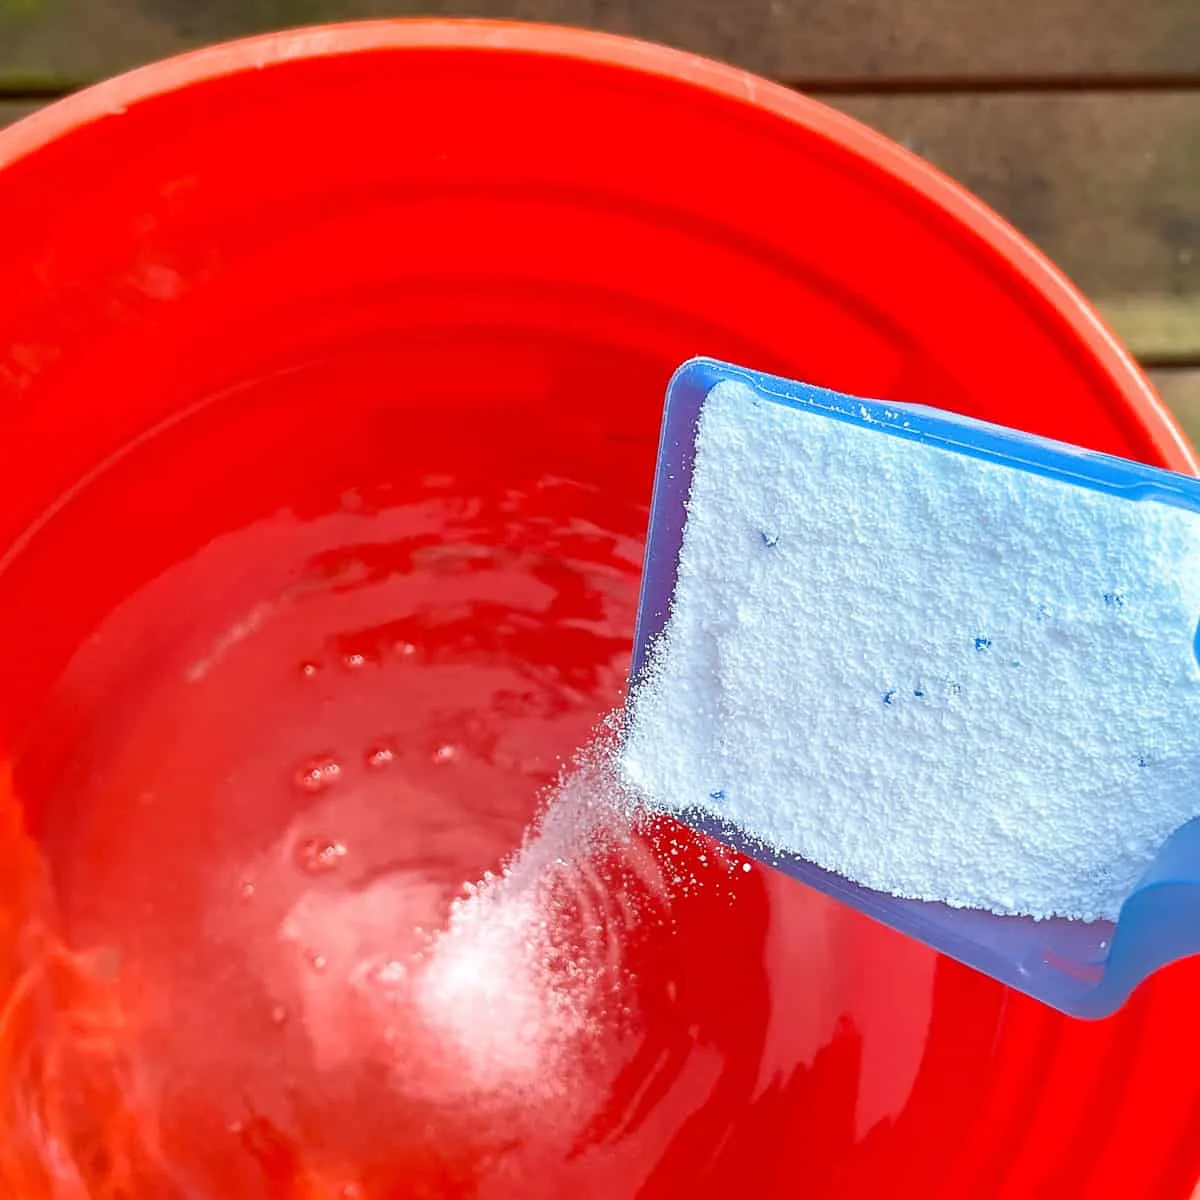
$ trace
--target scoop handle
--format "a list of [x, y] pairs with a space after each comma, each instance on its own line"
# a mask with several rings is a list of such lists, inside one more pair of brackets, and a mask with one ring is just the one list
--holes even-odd
[[1180, 827], [1164, 844], [1135, 889], [1122, 906], [1104, 976], [1096, 991], [1095, 999], [1104, 1011], [1114, 1010], [1144, 978], [1163, 967], [1182, 958], [1200, 954], [1200, 816]]

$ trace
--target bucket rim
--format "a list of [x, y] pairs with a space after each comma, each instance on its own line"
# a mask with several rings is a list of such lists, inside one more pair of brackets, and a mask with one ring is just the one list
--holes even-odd
[[1068, 337], [1090, 356], [1141, 422], [1167, 468], [1200, 475], [1200, 458], [1129, 352], [1071, 281], [1035, 246], [981, 200], [914, 153], [836, 109], [738, 67], [651, 42], [588, 29], [516, 21], [417, 17], [380, 19], [316, 25], [260, 34], [196, 49], [132, 69], [52, 103], [0, 131], [0, 171], [94, 121], [123, 112], [134, 105], [200, 84], [290, 63], [400, 50], [423, 50], [530, 55], [604, 66], [673, 82], [718, 95], [754, 111], [796, 125], [889, 176], [994, 253], [1052, 311]]

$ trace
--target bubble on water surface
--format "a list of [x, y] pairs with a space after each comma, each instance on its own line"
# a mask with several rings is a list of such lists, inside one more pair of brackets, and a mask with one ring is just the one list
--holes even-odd
[[297, 844], [295, 856], [297, 864], [304, 870], [311, 873], [323, 873], [336, 870], [347, 854], [347, 848], [341, 841], [325, 838], [308, 838]]
[[381, 769], [390, 765], [395, 761], [396, 756], [395, 752], [390, 746], [381, 744], [368, 749], [365, 755], [365, 761], [367, 766], [373, 769]]
[[329, 787], [341, 777], [342, 771], [341, 764], [334, 758], [326, 756], [309, 760], [300, 766], [295, 775], [295, 782], [302, 790], [312, 793], [318, 793]]

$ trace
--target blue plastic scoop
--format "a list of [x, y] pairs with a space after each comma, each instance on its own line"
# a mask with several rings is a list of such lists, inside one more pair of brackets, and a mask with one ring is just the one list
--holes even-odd
[[[1070, 1015], [1096, 1019], [1117, 1010], [1142, 979], [1170, 962], [1200, 952], [1200, 817], [1190, 820], [1168, 837], [1121, 907], [1117, 922], [1019, 917], [934, 902], [902, 899], [859, 885], [784, 848], [769, 847], [711, 809], [684, 808], [676, 814], [688, 824], [930, 946]], [[705, 401], [717, 385], [732, 380], [748, 387], [757, 402], [768, 402], [868, 428], [880, 436], [905, 439], [1098, 492], [1133, 500], [1150, 499], [1200, 514], [1200, 481], [932, 409], [859, 399], [699, 358], [679, 369], [667, 393], [649, 530], [631, 676], [634, 688], [643, 680], [652, 649], [669, 622], [687, 516], [698, 425]], [[1021, 747], [1003, 748], [1018, 755]]]

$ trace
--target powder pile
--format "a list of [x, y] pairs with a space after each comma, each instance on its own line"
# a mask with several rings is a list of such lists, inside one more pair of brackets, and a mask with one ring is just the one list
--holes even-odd
[[743, 384], [726, 382], [707, 396], [700, 419], [693, 479], [670, 621], [634, 699], [621, 760], [627, 780], [657, 806], [714, 811], [774, 849], [789, 851], [869, 887], [899, 896], [1037, 917], [1113, 918], [1168, 834], [1200, 811], [1200, 671], [1193, 648], [1200, 608], [1200, 515], [1154, 501], [1122, 499], [774, 403], [759, 403]]

